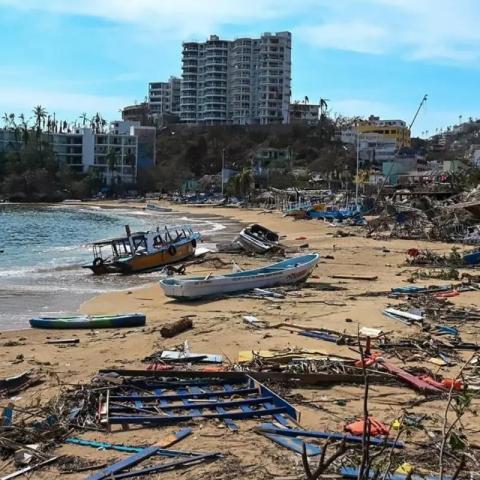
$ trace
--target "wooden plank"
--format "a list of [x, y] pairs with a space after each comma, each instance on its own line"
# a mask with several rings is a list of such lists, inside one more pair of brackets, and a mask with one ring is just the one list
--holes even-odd
[[32, 466], [26, 467], [10, 474], [2, 477], [0, 480], [9, 480], [15, 478], [24, 474], [32, 471], [54, 462], [62, 457], [63, 456], [57, 456], [51, 458]]
[[317, 456], [321, 454], [322, 450], [318, 447], [312, 444], [307, 443], [297, 438], [278, 435], [262, 432], [264, 431], [259, 431], [262, 435], [268, 438], [274, 442], [296, 453], [301, 454], [303, 453], [303, 445], [305, 445], [307, 456]]
[[[189, 403], [181, 405], [177, 404], [161, 407], [162, 413], [171, 410], [192, 411], [192, 416], [194, 417], [203, 416], [199, 409], [207, 409], [211, 410], [219, 406], [226, 408], [241, 407], [247, 405], [256, 405], [273, 401], [273, 396], [262, 396], [260, 397], [243, 399], [220, 402]], [[129, 407], [127, 404], [123, 406], [112, 406], [110, 409], [110, 413], [127, 411]], [[155, 407], [150, 406], [143, 409], [148, 410], [156, 411]], [[284, 402], [286, 406], [290, 404]], [[188, 403], [188, 400], [184, 401]]]
[[193, 398], [197, 399], [206, 398], [212, 398], [229, 397], [233, 395], [246, 395], [254, 393], [259, 390], [256, 388], [252, 388], [234, 389], [228, 392], [224, 390], [214, 391], [200, 391], [200, 387], [191, 387], [189, 393], [179, 394], [181, 393], [171, 394], [164, 394], [160, 393], [155, 395], [111, 395], [111, 401], [133, 401], [137, 399], [141, 399], [145, 402], [151, 400], [159, 401], [164, 400], [172, 401], [173, 400], [179, 400], [185, 398]]
[[[270, 423], [262, 423], [258, 429], [259, 431], [279, 435], [294, 437], [300, 437], [313, 438], [338, 440], [340, 441], [344, 440], [349, 443], [356, 443], [361, 444], [363, 440], [361, 436], [354, 436], [341, 433], [317, 431], [305, 430], [286, 428], [278, 428]], [[371, 437], [369, 443], [371, 445], [392, 447], [393, 448], [404, 448], [404, 443], [400, 441], [395, 442], [384, 438], [377, 438]]]
[[424, 392], [433, 393], [440, 393], [445, 392], [445, 390], [439, 389], [411, 374], [391, 363], [382, 359], [378, 359], [378, 363], [384, 367], [388, 372], [394, 375], [400, 380], [416, 389]]
[[125, 424], [123, 423], [140, 424], [165, 425], [173, 423], [177, 423], [190, 420], [193, 418], [204, 418], [208, 419], [219, 418], [229, 418], [233, 420], [238, 419], [256, 418], [257, 417], [272, 415], [285, 412], [285, 407], [276, 407], [272, 409], [261, 409], [249, 411], [250, 412], [245, 411], [229, 412], [224, 414], [218, 413], [208, 413], [202, 414], [202, 417], [194, 417], [190, 415], [154, 416], [112, 416], [110, 419], [110, 423], [115, 424]]
[[139, 452], [125, 459], [123, 459], [106, 468], [99, 471], [89, 476], [86, 480], [103, 480], [103, 479], [116, 476], [115, 474], [125, 469], [136, 465], [146, 459], [156, 454], [157, 450], [161, 447], [154, 445], [153, 446], [143, 449]]
[[143, 478], [156, 473], [181, 467], [190, 466], [188, 465], [199, 463], [206, 460], [212, 460], [218, 458], [220, 455], [216, 453], [208, 454], [197, 455], [189, 458], [176, 460], [174, 461], [165, 463], [139, 470], [116, 475], [114, 477], [115, 480], [120, 480], [130, 478], [139, 477]]
[[378, 279], [378, 276], [370, 275], [371, 276], [365, 275], [342, 275], [336, 274], [338, 275], [331, 275], [328, 277], [335, 279], [342, 279], [359, 280], [370, 281], [374, 281]]

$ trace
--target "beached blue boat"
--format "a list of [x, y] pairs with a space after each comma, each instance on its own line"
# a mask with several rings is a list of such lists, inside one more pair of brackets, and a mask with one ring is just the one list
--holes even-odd
[[37, 317], [29, 320], [32, 328], [53, 329], [85, 329], [108, 328], [119, 328], [144, 326], [146, 322], [146, 316], [138, 313], [131, 313], [120, 315], [72, 315], [53, 317]]
[[307, 217], [328, 220], [332, 221], [335, 220], [341, 221], [357, 217], [361, 218], [360, 207], [358, 206], [352, 206], [348, 208], [336, 208], [329, 207], [325, 210], [321, 210], [311, 209], [307, 211]]
[[168, 278], [160, 281], [160, 285], [167, 296], [175, 298], [188, 300], [197, 298], [219, 296], [229, 293], [283, 285], [299, 283], [308, 277], [317, 263], [320, 256], [316, 253], [291, 258], [278, 263], [255, 269], [228, 274], [202, 277], [192, 277], [184, 279]]

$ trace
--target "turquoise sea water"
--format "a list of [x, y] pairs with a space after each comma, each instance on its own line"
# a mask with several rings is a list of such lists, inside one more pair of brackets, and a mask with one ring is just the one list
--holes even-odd
[[126, 207], [109, 209], [79, 205], [71, 206], [37, 206], [0, 204], [0, 329], [26, 327], [28, 318], [37, 315], [76, 311], [81, 302], [97, 294], [108, 291], [133, 288], [159, 279], [160, 273], [143, 274], [128, 276], [112, 275], [96, 277], [88, 270], [80, 268], [84, 264], [92, 261], [91, 244], [95, 240], [123, 235], [126, 223], [134, 230], [146, 230], [167, 224], [188, 223], [207, 236], [224, 228], [213, 219], [197, 218], [179, 218], [173, 213], [160, 213]]

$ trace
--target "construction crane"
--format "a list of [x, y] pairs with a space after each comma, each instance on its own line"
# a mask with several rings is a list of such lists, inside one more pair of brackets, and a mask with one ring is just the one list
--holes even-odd
[[422, 107], [426, 102], [428, 98], [428, 94], [425, 94], [421, 101], [415, 114], [409, 126], [409, 130], [411, 131], [411, 129]]

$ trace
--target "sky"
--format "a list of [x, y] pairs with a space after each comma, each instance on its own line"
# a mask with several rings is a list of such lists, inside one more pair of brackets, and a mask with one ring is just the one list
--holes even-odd
[[92, 116], [97, 112], [110, 120], [120, 118], [119, 111], [123, 106], [143, 101], [150, 81], [160, 81], [181, 73], [181, 43], [188, 40], [204, 41], [211, 33], [229, 39], [246, 36], [259, 36], [262, 32], [291, 31], [293, 36], [292, 63], [292, 99], [302, 100], [307, 96], [312, 103], [326, 98], [331, 113], [366, 117], [371, 114], [410, 122], [424, 94], [430, 96], [413, 127], [414, 135], [424, 136], [458, 123], [460, 115], [465, 120], [480, 117], [480, 0], [0, 0], [0, 113], [9, 112], [30, 114], [33, 106], [40, 104], [59, 118], [76, 119], [84, 112]]

